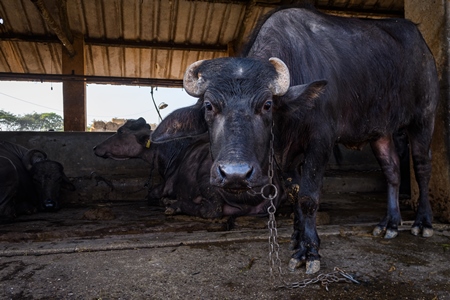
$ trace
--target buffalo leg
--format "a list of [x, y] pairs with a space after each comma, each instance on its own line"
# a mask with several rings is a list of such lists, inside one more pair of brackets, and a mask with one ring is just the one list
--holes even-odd
[[315, 144], [311, 143], [310, 149], [314, 149], [314, 151], [307, 151], [305, 154], [305, 161], [302, 167], [302, 174], [300, 180], [300, 189], [298, 198], [294, 208], [294, 232], [291, 238], [291, 246], [294, 251], [288, 267], [292, 271], [301, 264], [306, 262], [306, 274], [312, 274], [320, 271], [320, 257], [319, 253], [320, 241], [316, 227], [316, 216], [319, 205], [319, 197], [322, 186], [325, 167], [328, 161], [329, 155], [321, 152]]
[[423, 134], [423, 131], [422, 134], [410, 135], [411, 152], [416, 180], [419, 188], [419, 194], [417, 212], [415, 221], [412, 226], [411, 231], [412, 235], [419, 235], [421, 232], [423, 237], [430, 237], [433, 235], [432, 220], [432, 209], [429, 201], [428, 186], [431, 175], [431, 154], [430, 152], [431, 134]]
[[400, 165], [400, 180], [401, 178], [399, 189], [399, 199], [410, 199], [411, 195], [410, 172], [410, 155], [409, 138], [405, 129], [401, 129], [393, 135], [393, 138], [396, 150], [399, 157]]
[[374, 228], [373, 233], [374, 236], [378, 236], [385, 231], [384, 237], [388, 239], [396, 237], [398, 233], [398, 226], [401, 221], [401, 216], [399, 206], [399, 196], [400, 174], [400, 166], [399, 157], [395, 148], [395, 145], [391, 136], [387, 136], [378, 139], [378, 140], [371, 142], [372, 149], [381, 167], [387, 182], [387, 213], [383, 220]]

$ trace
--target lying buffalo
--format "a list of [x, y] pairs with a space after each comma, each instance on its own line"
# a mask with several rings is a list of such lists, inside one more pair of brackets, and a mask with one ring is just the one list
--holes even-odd
[[181, 213], [206, 218], [213, 218], [228, 215], [238, 216], [243, 215], [266, 214], [268, 203], [260, 195], [253, 197], [245, 193], [231, 193], [210, 184], [209, 176], [213, 161], [210, 155], [209, 146], [209, 135], [202, 135], [197, 137], [180, 139], [160, 144], [150, 144], [151, 128], [142, 117], [136, 120], [128, 120], [123, 126], [118, 129], [117, 133], [108, 138], [93, 149], [95, 154], [100, 157], [121, 160], [131, 158], [141, 158], [150, 164], [151, 172], [149, 197], [152, 203], [155, 199], [164, 199], [166, 203], [170, 203], [168, 211]]
[[163, 120], [152, 136], [153, 142], [162, 142], [186, 136], [193, 136], [209, 132], [213, 162], [210, 174], [210, 184], [231, 194], [259, 188], [268, 182], [267, 173], [271, 156], [271, 139], [274, 144], [275, 160], [284, 171], [295, 171], [301, 162], [300, 186], [296, 206], [292, 242], [294, 253], [289, 265], [292, 269], [305, 262], [307, 274], [320, 270], [319, 240], [315, 221], [325, 169], [335, 143], [339, 143], [357, 150], [369, 143], [387, 179], [387, 214], [373, 231], [374, 236], [384, 233], [385, 238], [396, 237], [401, 217], [398, 199], [400, 178], [399, 159], [394, 146], [393, 135], [400, 129], [405, 130], [409, 138], [416, 179], [420, 190], [417, 214], [411, 230], [412, 234], [427, 237], [433, 235], [431, 210], [428, 192], [431, 168], [430, 146], [439, 94], [438, 76], [432, 55], [415, 24], [403, 19], [364, 20], [326, 15], [313, 9], [290, 8], [273, 11], [261, 21], [251, 36], [242, 58], [224, 58], [195, 62], [185, 71], [184, 88], [191, 95], [200, 98], [194, 106], [177, 110]]
[[34, 149], [29, 150], [19, 145], [4, 141], [0, 141], [0, 221], [9, 221], [21, 214], [29, 214], [39, 211], [55, 211], [59, 209], [59, 200], [60, 188], [65, 188], [71, 190], [76, 189], [63, 172], [63, 166], [58, 162], [47, 159], [46, 153], [40, 150]]

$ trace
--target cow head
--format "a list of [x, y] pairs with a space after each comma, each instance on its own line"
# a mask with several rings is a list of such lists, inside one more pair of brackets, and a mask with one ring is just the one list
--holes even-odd
[[47, 159], [47, 155], [40, 150], [32, 149], [27, 152], [22, 159], [24, 165], [31, 175], [40, 203], [39, 204], [41, 210], [54, 211], [59, 210], [59, 195], [61, 187], [71, 190], [75, 190], [75, 188], [64, 173], [62, 165], [58, 162]]
[[221, 58], [212, 60], [196, 62], [189, 67], [184, 78], [184, 88], [192, 96], [200, 97], [195, 105], [175, 111], [164, 119], [152, 135], [152, 141], [157, 142], [162, 142], [173, 139], [200, 134], [209, 130], [211, 152], [214, 162], [211, 169], [210, 183], [230, 191], [239, 192], [267, 184], [267, 171], [272, 127], [278, 110], [287, 116], [292, 112], [299, 111], [301, 107], [311, 108], [311, 104], [325, 84], [325, 82], [317, 82], [305, 85], [289, 87], [290, 81], [288, 67], [280, 60], [274, 57], [267, 61], [247, 58]]
[[111, 158], [115, 160], [125, 160], [131, 158], [136, 158], [141, 157], [144, 150], [149, 147], [150, 136], [151, 132], [150, 127], [142, 117], [136, 120], [129, 120], [117, 130], [117, 133], [108, 138], [104, 141], [93, 148], [95, 155], [105, 158]]

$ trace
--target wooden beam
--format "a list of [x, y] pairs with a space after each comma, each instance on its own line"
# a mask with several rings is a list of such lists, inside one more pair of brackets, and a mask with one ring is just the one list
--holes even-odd
[[183, 87], [183, 80], [177, 79], [144, 78], [130, 77], [121, 77], [99, 76], [72, 75], [70, 74], [41, 74], [19, 73], [12, 73], [0, 72], [0, 80], [7, 81], [27, 81], [50, 82], [69, 82], [67, 81], [82, 82], [96, 84], [106, 84], [129, 85], [143, 86], [166, 87]]
[[201, 44], [181, 43], [154, 41], [145, 41], [127, 40], [92, 38], [86, 38], [84, 42], [88, 45], [106, 46], [113, 47], [138, 48], [146, 48], [168, 50], [177, 50], [200, 51], [213, 51], [226, 52], [228, 48], [226, 44], [225, 45], [217, 44]]
[[334, 1], [328, 1], [327, 5], [318, 4], [319, 0], [186, 0], [192, 2], [203, 2], [214, 3], [233, 4], [248, 5], [254, 3], [256, 6], [274, 8], [284, 5], [299, 5], [310, 4], [314, 6], [318, 9], [327, 13], [348, 16], [369, 17], [382, 18], [391, 17], [404, 18], [404, 9], [397, 9], [381, 8], [378, 6], [374, 6], [374, 8], [366, 9], [361, 6], [355, 7], [347, 4], [343, 6], [335, 5]]
[[[91, 45], [109, 47], [134, 48], [142, 48], [155, 49], [170, 50], [193, 51], [222, 52], [228, 51], [228, 44], [203, 44], [181, 43], [167, 42], [145, 41], [128, 40], [118, 39], [87, 38], [86, 38], [84, 41], [85, 45]], [[0, 40], [3, 41], [22, 42], [43, 43], [59, 43], [60, 41], [57, 36], [33, 35], [10, 34], [0, 33]]]
[[70, 55], [73, 56], [75, 55], [75, 51], [73, 46], [67, 36], [63, 31], [58, 25], [50, 14], [45, 6], [42, 1], [43, 0], [31, 0], [31, 1], [36, 7], [47, 25], [54, 31], [58, 38], [61, 42]]
[[68, 16], [67, 11], [67, 0], [58, 0], [59, 4], [59, 15], [61, 27], [62, 30], [67, 37], [70, 43], [73, 43], [73, 39], [72, 32], [70, 29]]

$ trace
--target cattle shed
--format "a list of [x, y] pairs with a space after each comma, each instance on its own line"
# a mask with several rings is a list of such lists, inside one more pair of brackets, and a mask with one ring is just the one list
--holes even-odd
[[[448, 299], [448, 255], [450, 211], [450, 129], [449, 54], [450, 2], [446, 0], [123, 0], [0, 0], [0, 81], [63, 82], [64, 132], [0, 132], [0, 139], [44, 150], [52, 160], [60, 161], [77, 191], [63, 191], [63, 209], [57, 213], [22, 216], [14, 223], [0, 225], [0, 288], [10, 299], [79, 298], [131, 298], [178, 299], [190, 294], [191, 298], [214, 299], [289, 299], [404, 299], [418, 296], [427, 299]], [[332, 272], [333, 265], [353, 260], [373, 262], [370, 267], [350, 264], [364, 284], [333, 289], [330, 283], [330, 293], [316, 286], [312, 289], [264, 290], [273, 283], [266, 271], [266, 219], [249, 217], [208, 220], [183, 216], [165, 216], [163, 208], [150, 208], [146, 202], [149, 166], [140, 160], [117, 161], [96, 157], [91, 149], [114, 133], [108, 132], [86, 132], [86, 83], [162, 87], [181, 87], [186, 67], [197, 60], [233, 56], [238, 52], [260, 17], [278, 6], [311, 4], [324, 13], [361, 18], [407, 18], [416, 23], [435, 57], [440, 79], [441, 96], [432, 144], [433, 166], [429, 188], [437, 232], [434, 242], [427, 240], [421, 245], [401, 231], [400, 243], [377, 241], [374, 247], [367, 233], [385, 212], [385, 180], [369, 146], [358, 152], [340, 147], [342, 158], [340, 164], [332, 158], [327, 169], [323, 190], [324, 202], [318, 222], [327, 264], [323, 271]], [[292, 227], [291, 216], [282, 209], [278, 221], [283, 260], [289, 256], [287, 249]], [[415, 207], [418, 191], [413, 175], [405, 181], [407, 198], [401, 204], [406, 211], [402, 218], [409, 221]], [[399, 230], [406, 232], [410, 225], [407, 221]], [[402, 169], [410, 170], [407, 156]], [[240, 284], [250, 278], [254, 278], [252, 284]], [[398, 255], [409, 247], [412, 253]], [[428, 258], [421, 256], [422, 251], [430, 254]], [[244, 253], [248, 249], [256, 254]]]

